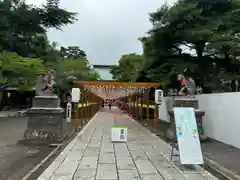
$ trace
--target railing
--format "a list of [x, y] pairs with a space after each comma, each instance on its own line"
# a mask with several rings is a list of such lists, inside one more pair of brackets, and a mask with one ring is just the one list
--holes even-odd
[[79, 132], [79, 128], [83, 128], [92, 118], [100, 109], [102, 105], [102, 99], [91, 92], [87, 90], [81, 92], [81, 99], [79, 103], [76, 106], [75, 104], [74, 113], [74, 126], [75, 132]]
[[86, 103], [82, 103], [84, 104], [80, 103], [78, 105], [78, 111], [80, 119], [81, 125], [82, 127], [86, 125], [91, 118], [98, 112], [101, 107], [101, 103], [99, 102], [88, 102]]
[[131, 114], [132, 117], [140, 123], [156, 131], [158, 130], [159, 118], [159, 106], [154, 102], [146, 99], [150, 96], [149, 95], [141, 93], [138, 93], [131, 96], [120, 98], [120, 100], [124, 103], [128, 105], [128, 106], [129, 107], [124, 110], [129, 112], [126, 113]]
[[129, 107], [125, 110], [128, 114], [132, 114], [133, 118], [139, 121], [145, 122], [150, 127], [154, 127], [157, 131], [158, 125], [158, 105], [151, 101], [151, 96], [154, 92], [160, 85], [159, 83], [141, 83], [119, 82], [94, 81], [74, 81], [75, 87], [78, 87], [82, 93], [81, 97], [81, 101], [77, 107], [76, 115], [75, 130], [77, 131], [79, 116], [82, 128], [91, 118], [101, 108], [105, 101], [100, 97], [92, 93], [91, 90], [92, 87], [103, 88], [119, 87], [125, 90], [128, 95], [127, 90], [130, 89], [135, 91], [135, 93], [124, 97], [117, 100], [121, 100], [123, 103]]

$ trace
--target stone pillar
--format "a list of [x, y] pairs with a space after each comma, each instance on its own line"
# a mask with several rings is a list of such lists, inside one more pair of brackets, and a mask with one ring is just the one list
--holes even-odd
[[66, 120], [64, 117], [64, 111], [60, 106], [60, 99], [56, 96], [35, 96], [34, 100], [33, 101], [33, 106], [25, 113], [28, 117], [28, 125], [23, 138], [20, 142], [25, 143], [42, 144], [46, 144], [59, 143], [65, 139], [68, 133], [66, 128], [67, 124]]

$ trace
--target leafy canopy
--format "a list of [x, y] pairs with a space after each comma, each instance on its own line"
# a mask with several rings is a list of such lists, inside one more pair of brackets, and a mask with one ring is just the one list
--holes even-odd
[[133, 81], [135, 80], [136, 72], [138, 72], [139, 69], [141, 64], [143, 61], [143, 57], [144, 56], [133, 53], [131, 54], [127, 54], [123, 55], [119, 61], [118, 66], [115, 67], [110, 70], [112, 71], [110, 71], [113, 76], [113, 78], [118, 80], [121, 81]]
[[156, 12], [150, 14], [150, 20], [153, 26], [149, 31], [148, 36], [140, 39], [143, 45], [144, 59], [137, 80], [140, 81], [144, 80], [159, 81], [166, 85], [171, 83], [172, 76], [186, 68], [192, 69], [192, 75], [196, 81], [202, 88], [214, 90], [222, 88], [223, 82], [230, 80], [238, 80], [240, 76], [239, 50], [240, 10], [240, 0], [214, 0], [210, 1], [202, 0], [179, 0], [171, 7], [164, 5]]
[[89, 66], [86, 53], [77, 46], [70, 46], [66, 48], [62, 47], [59, 49], [59, 45], [55, 42], [50, 43], [46, 34], [47, 30], [50, 28], [55, 28], [61, 30], [61, 28], [76, 21], [76, 13], [70, 12], [59, 7], [59, 0], [47, 0], [43, 6], [39, 7], [32, 5], [26, 4], [24, 0], [0, 0], [0, 63], [1, 67], [0, 76], [0, 81], [5, 84], [23, 89], [31, 88], [35, 85], [36, 77], [40, 72], [52, 69], [56, 69], [58, 86], [61, 87], [67, 86], [66, 83], [68, 76], [76, 76], [76, 78], [81, 79], [95, 80], [99, 78], [99, 75], [93, 70]]
[[68, 24], [72, 24], [76, 19], [76, 13], [69, 12], [63, 9], [58, 6], [60, 0], [47, 0], [46, 6], [38, 7], [26, 4], [24, 0], [0, 0], [0, 49], [7, 51], [14, 52], [24, 57], [35, 56], [35, 57], [39, 55], [39, 51], [37, 51], [36, 46], [41, 47], [41, 51], [44, 50], [43, 55], [47, 48], [47, 40], [45, 35], [48, 28], [55, 28], [60, 29], [64, 26]]
[[68, 91], [70, 87], [68, 84], [69, 79], [67, 78], [72, 77], [74, 77], [79, 80], [85, 80], [87, 81], [92, 80], [96, 80], [100, 79], [100, 75], [93, 69], [91, 67], [88, 62], [88, 61], [83, 60], [79, 60], [77, 61], [73, 59], [67, 59], [60, 61], [56, 68], [56, 73], [57, 85], [58, 85], [60, 90], [63, 91]]
[[20, 56], [15, 53], [3, 52], [0, 56], [0, 79], [1, 83], [5, 83], [9, 85], [10, 86], [18, 87], [23, 90], [27, 90], [34, 87], [36, 82], [36, 78], [40, 72], [44, 71], [44, 68], [43, 63], [40, 59], [28, 58], [24, 58]]

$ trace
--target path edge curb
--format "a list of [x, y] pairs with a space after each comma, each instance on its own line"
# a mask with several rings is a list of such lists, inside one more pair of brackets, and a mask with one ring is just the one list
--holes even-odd
[[228, 180], [240, 180], [240, 176], [228, 169], [224, 167], [218, 163], [209, 158], [205, 156], [204, 157], [204, 164], [205, 162], [204, 166], [208, 166], [209, 169], [210, 167], [210, 171], [213, 171], [219, 174]]

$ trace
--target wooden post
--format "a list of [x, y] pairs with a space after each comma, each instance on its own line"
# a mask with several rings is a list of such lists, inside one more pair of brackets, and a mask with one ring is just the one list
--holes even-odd
[[92, 94], [89, 93], [89, 110], [90, 118], [91, 118], [93, 114], [92, 113]]
[[85, 109], [84, 107], [85, 111], [85, 126], [88, 120], [88, 111], [87, 102], [87, 98], [88, 94], [87, 96], [87, 90], [85, 86]]
[[151, 124], [150, 121], [150, 117], [149, 104], [149, 88], [147, 88], [146, 93], [146, 105], [147, 105], [146, 109], [147, 107], [146, 111], [146, 115], [147, 117], [146, 116], [147, 124], [150, 128]]
[[82, 110], [83, 118], [82, 116], [83, 127], [85, 125], [86, 115], [86, 106], [85, 108], [86, 101], [86, 97], [85, 93], [86, 95], [85, 90], [85, 86], [83, 89], [83, 106]]
[[78, 105], [76, 102], [75, 107], [75, 114], [74, 123], [74, 127], [75, 133], [78, 133], [78, 128], [79, 130], [78, 125]]
[[139, 102], [139, 94], [136, 94], [136, 105], [135, 103], [136, 111], [136, 120], [139, 121], [139, 108], [138, 104]]
[[155, 105], [154, 114], [154, 128], [157, 134], [158, 129], [158, 125], [159, 117], [158, 118], [159, 114], [159, 107], [156, 103]]
[[[154, 102], [155, 107], [154, 112], [154, 128], [156, 132], [157, 134], [158, 132], [158, 128], [159, 114], [159, 106], [160, 105], [156, 104], [156, 102]], [[155, 92], [156, 90], [158, 88], [155, 88]]]
[[132, 111], [131, 102], [131, 94], [129, 94], [128, 99], [129, 113], [130, 114], [132, 115]]
[[133, 119], [135, 117], [135, 113], [134, 102], [135, 104], [134, 98], [134, 94], [132, 94], [131, 97], [131, 105], [132, 115]]
[[136, 120], [137, 116], [137, 94], [135, 94], [134, 97], [134, 117]]
[[90, 108], [88, 104], [89, 102], [89, 93], [90, 92], [86, 91], [86, 104], [87, 108], [86, 106], [87, 116], [87, 121], [88, 123], [90, 116], [90, 114], [89, 111], [90, 113], [89, 108]]
[[142, 123], [143, 120], [143, 92], [144, 92], [142, 88], [141, 87], [140, 101], [141, 108], [140, 109], [140, 119]]
[[[83, 106], [79, 107], [79, 114], [78, 114], [80, 119], [81, 129], [83, 126], [83, 107], [81, 107]], [[83, 94], [84, 86], [80, 86], [81, 96], [79, 104], [83, 105]]]

